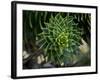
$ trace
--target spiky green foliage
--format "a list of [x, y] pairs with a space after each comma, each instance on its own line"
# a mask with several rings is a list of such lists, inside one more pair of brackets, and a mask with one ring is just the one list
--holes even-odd
[[[39, 45], [41, 48], [40, 48], [42, 52], [39, 54], [46, 53], [43, 55], [47, 56], [45, 57], [48, 64], [48, 61], [51, 61], [54, 65], [56, 64], [60, 65], [63, 61], [65, 66], [66, 63], [69, 67], [70, 65], [68, 64], [73, 64], [73, 61], [74, 63], [77, 59], [77, 63], [84, 65], [90, 65], [90, 58], [88, 61], [86, 58], [86, 56], [82, 58], [82, 54], [75, 54], [78, 53], [82, 53], [76, 49], [78, 49], [78, 43], [79, 43], [80, 39], [78, 38], [77, 40], [74, 36], [72, 39], [78, 42], [77, 44], [73, 42], [72, 44], [70, 41], [68, 41], [70, 45], [70, 46], [67, 47], [69, 48], [66, 48], [62, 51], [60, 52], [60, 51], [59, 47], [61, 46], [63, 48], [67, 46], [64, 44], [67, 44], [67, 40], [66, 40], [67, 38], [65, 34], [65, 32], [60, 32], [62, 33], [57, 36], [59, 37], [52, 37], [55, 38], [55, 41], [54, 43], [54, 38], [52, 43], [51, 42], [49, 39], [49, 37], [47, 38], [46, 39], [45, 40], [41, 41], [42, 38], [44, 38], [43, 35], [42, 36], [38, 36], [38, 45], [37, 42], [37, 34], [42, 33], [44, 30], [42, 30], [42, 28], [47, 28], [46, 23], [48, 24], [52, 24], [50, 22], [51, 16], [52, 14], [53, 19], [55, 18], [58, 13], [59, 12], [55, 12], [39, 11], [30, 11], [24, 10], [23, 13], [23, 50], [28, 51], [26, 52], [31, 52], [33, 55], [36, 50], [38, 53], [38, 49]], [[78, 23], [75, 27], [75, 25], [72, 27], [76, 29], [73, 30], [78, 30], [75, 32], [80, 32], [79, 29], [79, 28], [83, 30], [81, 32], [83, 33], [81, 37], [87, 42], [90, 47], [90, 45], [91, 41], [90, 43], [91, 37], [90, 39], [91, 33], [91, 14], [83, 13], [68, 13], [60, 12], [60, 15], [64, 20], [65, 16], [67, 18], [68, 16], [72, 18], [74, 23], [74, 24]], [[55, 47], [57, 47], [57, 51], [54, 50], [54, 47], [51, 51], [52, 46], [54, 46], [54, 44], [56, 41], [56, 43], [59, 42], [57, 46]], [[50, 34], [47, 32], [45, 32], [45, 35], [44, 36], [48, 36], [53, 34], [51, 31], [50, 33]], [[42, 48], [41, 45], [47, 40], [48, 42], [48, 43], [46, 43]], [[86, 62], [89, 62], [89, 64], [83, 64], [85, 63], [81, 61], [83, 60], [86, 60]], [[56, 35], [58, 33], [55, 33], [57, 31], [50, 28], [50, 29], [52, 32], [53, 30]], [[60, 22], [52, 21], [53, 22], [58, 23], [62, 22], [58, 20], [58, 18], [56, 19]], [[71, 44], [76, 45], [71, 47]], [[50, 42], [51, 44], [50, 43], [47, 47], [47, 44]], [[54, 26], [52, 27], [56, 29], [56, 27]], [[36, 58], [34, 55], [32, 58]], [[72, 66], [77, 66], [77, 64], [76, 64]], [[63, 52], [62, 53], [64, 54], [59, 54], [59, 53]], [[41, 25], [43, 27], [41, 28], [40, 27]], [[61, 27], [61, 28], [62, 29], [64, 27]], [[75, 34], [77, 33], [72, 32]], [[80, 33], [79, 33], [80, 35], [82, 34]], [[63, 36], [65, 37], [60, 37]], [[47, 62], [42, 62], [45, 63]], [[59, 25], [61, 26], [63, 25]], [[40, 42], [39, 41], [40, 38]], [[41, 65], [43, 65], [42, 63]], [[79, 66], [81, 66], [80, 64]], [[60, 67], [59, 65], [58, 67]], [[81, 44], [82, 46], [82, 43]], [[45, 30], [46, 31], [46, 29]]]
[[68, 16], [64, 17], [60, 15], [62, 14], [58, 13], [55, 17], [51, 15], [51, 18], [50, 18], [48, 23], [44, 22], [45, 26], [42, 26], [41, 22], [40, 21], [41, 27], [42, 32], [39, 34], [38, 35], [38, 40], [37, 42], [40, 46], [40, 50], [41, 48], [44, 52], [46, 57], [47, 57], [47, 61], [51, 61], [54, 64], [61, 65], [63, 62], [65, 66], [65, 62], [67, 62], [69, 58], [67, 57], [71, 57], [72, 54], [76, 54], [77, 53], [76, 51], [78, 50], [78, 46], [80, 45], [81, 34], [80, 29], [76, 26], [78, 25], [74, 22], [74, 18], [72, 16]]

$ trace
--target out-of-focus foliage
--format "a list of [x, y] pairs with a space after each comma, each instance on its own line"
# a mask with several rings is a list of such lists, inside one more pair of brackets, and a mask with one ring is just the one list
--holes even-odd
[[84, 34], [82, 36], [87, 43], [90, 44], [91, 30], [91, 14], [79, 13], [75, 13], [73, 14], [73, 13], [69, 15], [71, 15], [75, 18], [75, 22], [78, 23], [78, 28], [79, 26], [82, 30], [83, 28], [83, 32]]

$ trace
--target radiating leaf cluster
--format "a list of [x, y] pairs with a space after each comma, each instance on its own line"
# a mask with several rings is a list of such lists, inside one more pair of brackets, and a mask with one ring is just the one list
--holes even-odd
[[44, 52], [46, 57], [47, 61], [51, 61], [54, 64], [60, 65], [61, 66], [63, 62], [64, 64], [65, 66], [65, 63], [64, 62], [67, 61], [72, 54], [76, 54], [78, 52], [76, 52], [78, 49], [79, 44], [80, 46], [80, 41], [82, 33], [81, 34], [79, 27], [78, 29], [76, 22], [75, 24], [73, 16], [68, 16], [64, 17], [59, 13], [55, 16], [51, 15], [51, 19], [50, 17], [48, 24], [47, 22], [44, 22], [45, 26], [42, 26], [41, 21], [40, 23], [42, 32], [38, 34], [38, 40], [37, 42], [39, 46], [40, 44], [40, 49], [43, 49]]

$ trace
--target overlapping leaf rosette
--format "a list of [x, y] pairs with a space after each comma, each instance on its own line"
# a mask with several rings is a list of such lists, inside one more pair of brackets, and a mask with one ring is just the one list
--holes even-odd
[[59, 13], [55, 16], [51, 15], [51, 16], [48, 23], [46, 22], [44, 22], [45, 27], [44, 25], [43, 27], [40, 21], [40, 23], [42, 32], [38, 34], [38, 37], [37, 42], [40, 47], [38, 48], [41, 49], [42, 49], [44, 53], [45, 59], [48, 62], [50, 62], [54, 64], [62, 66], [67, 66], [65, 65], [69, 63], [67, 62], [70, 62], [72, 58], [71, 59], [72, 55], [76, 55], [78, 52], [79, 47], [81, 38], [81, 32], [79, 28], [77, 27], [77, 23], [74, 22], [74, 18], [72, 16], [68, 16], [64, 17], [59, 14], [61, 13]]

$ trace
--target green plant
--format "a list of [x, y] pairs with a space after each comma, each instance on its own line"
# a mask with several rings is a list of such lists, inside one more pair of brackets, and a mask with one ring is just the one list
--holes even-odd
[[[82, 41], [80, 41], [83, 39], [88, 45], [90, 49], [91, 47], [91, 14], [85, 13], [69, 13], [59, 12], [61, 13], [56, 12], [38, 11], [34, 11], [24, 10], [23, 13], [23, 51], [27, 51], [27, 52], [32, 54], [33, 56], [34, 54], [36, 55], [31, 57], [32, 59], [37, 57], [35, 56], [39, 53], [40, 55], [43, 53], [44, 53], [45, 60], [46, 62], [41, 63], [41, 67], [44, 63], [48, 63], [49, 61], [55, 65], [58, 65], [58, 67], [62, 66], [62, 62], [64, 65], [65, 66], [79, 66], [83, 65], [81, 66], [86, 65], [86, 66], [91, 64], [90, 60], [91, 59], [86, 56], [84, 57], [78, 49], [79, 49], [79, 46], [83, 45]], [[60, 20], [64, 20], [65, 18], [67, 19], [63, 22], [64, 23], [58, 24], [62, 21]], [[69, 25], [71, 26], [67, 26], [67, 23], [70, 22], [71, 18], [72, 20], [70, 24]], [[81, 37], [77, 39], [73, 35], [74, 35]], [[76, 61], [77, 61], [74, 65], [70, 65], [70, 64], [74, 64], [72, 63]], [[52, 24], [54, 26], [50, 26], [50, 28], [47, 26]], [[41, 33], [40, 34], [42, 35], [38, 35], [38, 37], [37, 39], [37, 34]], [[76, 34], [74, 30], [76, 30], [77, 33]], [[69, 33], [71, 37], [71, 38], [69, 38]], [[70, 41], [70, 39], [71, 39], [75, 41]], [[58, 13], [60, 15], [57, 17]], [[61, 19], [59, 18], [60, 16], [62, 17]], [[45, 36], [49, 36], [45, 38], [44, 38]], [[40, 50], [38, 51], [38, 50], [40, 46]], [[57, 35], [58, 36], [53, 36], [53, 35]], [[76, 54], [76, 53], [80, 53], [80, 54]], [[85, 58], [85, 62], [84, 64], [84, 60]], [[71, 30], [69, 29], [74, 28]], [[87, 53], [91, 54], [90, 52]], [[64, 28], [65, 26], [66, 28], [66, 29]], [[46, 27], [48, 29], [45, 29]], [[59, 35], [56, 34], [60, 33], [59, 34]], [[81, 40], [79, 39], [82, 38], [82, 39]], [[40, 54], [39, 51], [40, 51], [41, 51]], [[49, 21], [51, 20], [52, 22]], [[63, 30], [65, 29], [66, 31]], [[72, 30], [72, 35], [71, 33]], [[68, 16], [68, 20], [67, 18]], [[43, 27], [44, 29], [42, 29]], [[44, 36], [43, 34], [44, 32]], [[74, 24], [76, 25], [73, 25]], [[57, 26], [59, 27], [56, 27]], [[81, 29], [83, 30], [80, 30]], [[49, 42], [46, 42], [47, 41]], [[49, 44], [50, 43], [52, 44]], [[90, 58], [90, 55], [89, 56]], [[87, 58], [89, 59], [86, 59]]]
[[72, 16], [68, 16], [64, 17], [59, 13], [55, 16], [51, 15], [51, 19], [50, 17], [48, 24], [47, 22], [44, 22], [44, 26], [43, 27], [40, 20], [40, 24], [42, 32], [38, 34], [38, 37], [37, 42], [40, 47], [39, 49], [42, 49], [44, 52], [44, 56], [46, 56], [45, 59], [46, 57], [46, 61], [50, 61], [52, 63], [57, 65], [62, 66], [62, 62], [65, 66], [67, 64], [65, 63], [69, 61], [73, 58], [70, 57], [78, 53], [77, 50], [78, 52], [78, 46], [79, 48], [82, 32], [81, 33], [80, 28], [77, 26], [78, 24], [74, 22], [74, 17]]

